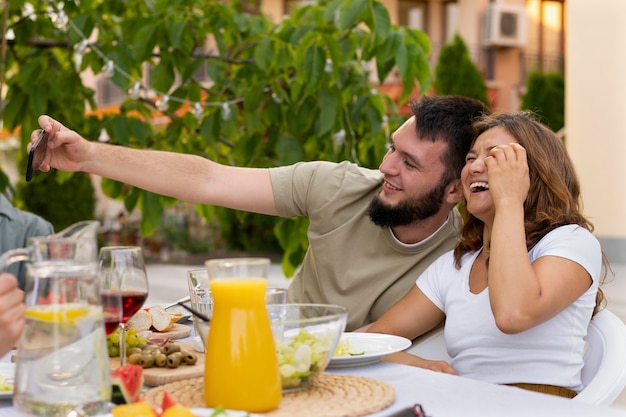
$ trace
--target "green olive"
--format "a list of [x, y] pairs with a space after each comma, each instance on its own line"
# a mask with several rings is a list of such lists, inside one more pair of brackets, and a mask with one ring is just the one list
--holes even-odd
[[129, 357], [133, 354], [139, 353], [140, 354], [142, 353], [142, 349], [141, 349], [137, 347], [130, 348], [132, 349], [127, 350], [127, 357]]
[[165, 367], [167, 364], [167, 357], [166, 355], [162, 353], [158, 353], [154, 358], [154, 362], [155, 366], [160, 367]]
[[129, 364], [136, 364], [134, 365], [140, 364], [143, 357], [144, 356], [140, 353], [134, 353], [130, 355], [127, 360]]
[[167, 356], [167, 367], [170, 368], [177, 368], [181, 363], [181, 359], [180, 355], [174, 354]]
[[194, 365], [197, 361], [198, 359], [196, 354], [195, 353], [184, 350], [182, 351], [181, 352], [182, 356], [182, 360], [188, 365]]
[[181, 349], [179, 345], [174, 343], [171, 343], [165, 346], [165, 351], [164, 353], [169, 356], [171, 354], [175, 352], [180, 352]]
[[142, 367], [143, 368], [150, 368], [154, 366], [155, 360], [153, 356], [149, 354], [144, 353], [141, 358], [141, 362], [139, 363]]

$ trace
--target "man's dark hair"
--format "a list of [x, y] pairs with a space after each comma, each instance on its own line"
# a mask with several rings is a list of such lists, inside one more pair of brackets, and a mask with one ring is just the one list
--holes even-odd
[[415, 117], [416, 135], [421, 140], [442, 141], [448, 144], [448, 148], [441, 158], [445, 168], [442, 180], [445, 185], [458, 178], [464, 165], [466, 156], [474, 139], [473, 122], [481, 116], [492, 112], [485, 104], [477, 100], [467, 97], [451, 95], [443, 95], [439, 96], [424, 96], [419, 99], [408, 103]]

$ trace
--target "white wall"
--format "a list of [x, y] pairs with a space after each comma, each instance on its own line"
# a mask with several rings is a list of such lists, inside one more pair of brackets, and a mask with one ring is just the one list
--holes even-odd
[[567, 144], [580, 177], [586, 214], [596, 226], [596, 234], [601, 240], [605, 251], [611, 260], [626, 262], [626, 26], [623, 21], [626, 16], [626, 0], [567, 0], [566, 90], [566, 112]]

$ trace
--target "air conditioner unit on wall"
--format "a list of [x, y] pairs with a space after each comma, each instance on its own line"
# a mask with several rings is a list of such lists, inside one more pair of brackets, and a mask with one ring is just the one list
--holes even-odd
[[484, 46], [516, 47], [525, 46], [527, 39], [527, 20], [526, 9], [524, 5], [517, 5], [498, 3], [490, 3], [487, 7], [485, 18], [484, 37]]

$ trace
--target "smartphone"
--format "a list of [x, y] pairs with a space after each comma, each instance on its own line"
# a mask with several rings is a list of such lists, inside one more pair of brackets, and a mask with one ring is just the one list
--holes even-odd
[[[35, 143], [31, 148], [29, 152], [29, 158], [28, 158], [26, 174], [25, 178], [27, 182], [31, 181], [34, 170], [34, 166], [38, 168], [41, 164], [45, 156], [46, 152], [47, 144], [47, 140], [46, 131], [42, 130]], [[36, 151], [39, 149], [39, 152]]]

